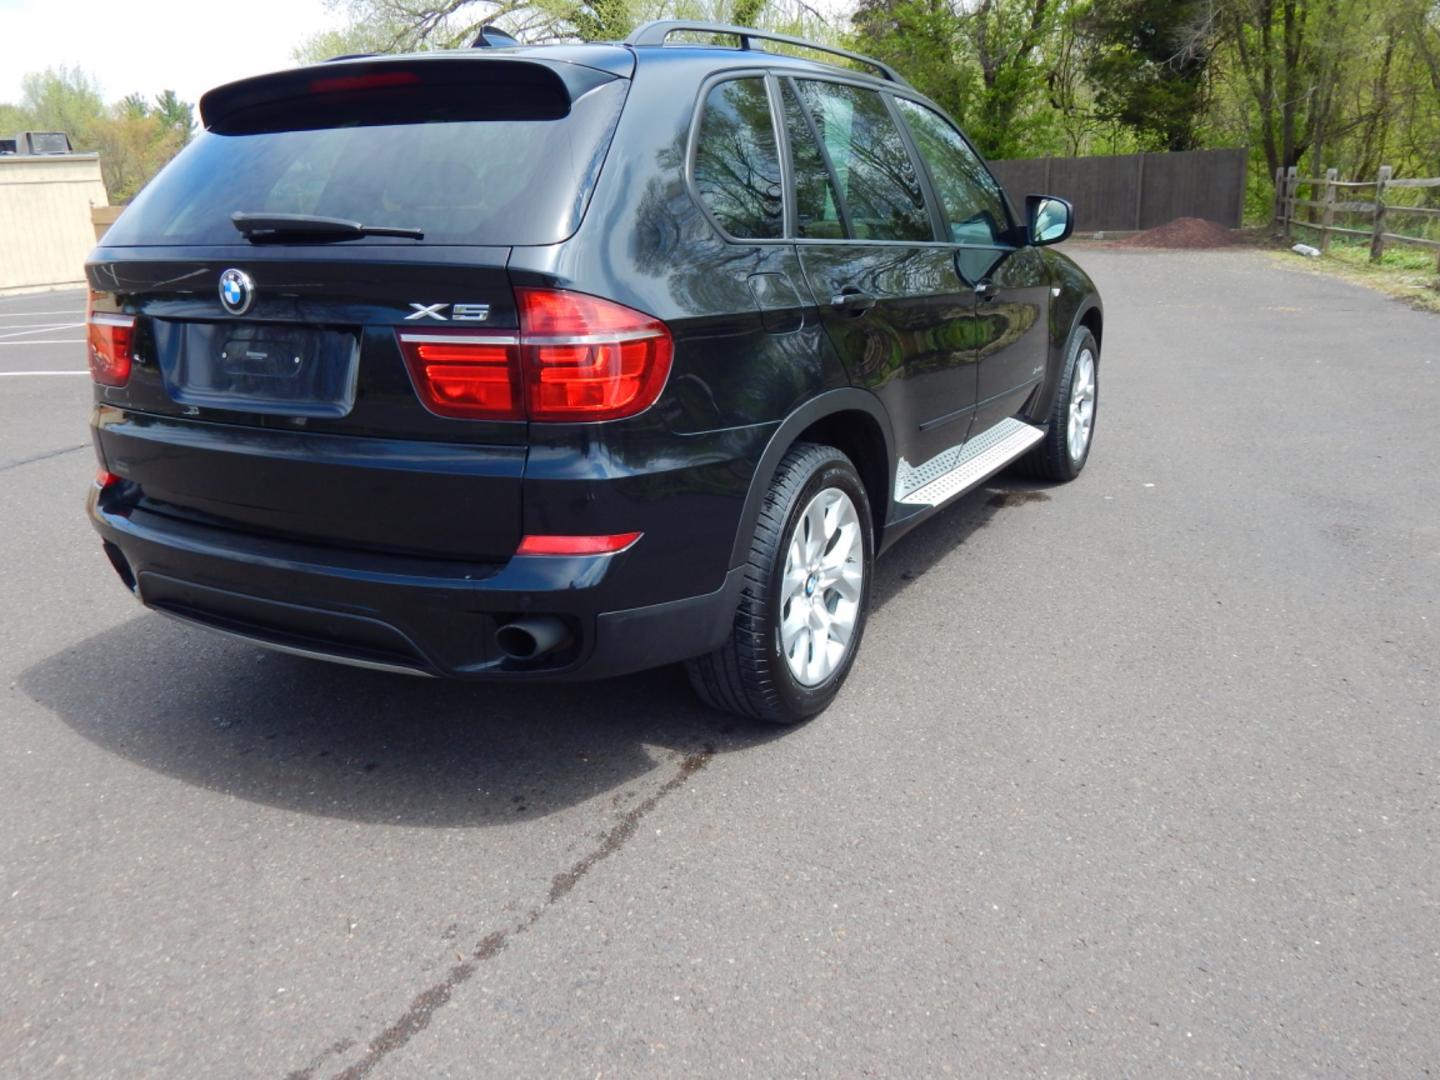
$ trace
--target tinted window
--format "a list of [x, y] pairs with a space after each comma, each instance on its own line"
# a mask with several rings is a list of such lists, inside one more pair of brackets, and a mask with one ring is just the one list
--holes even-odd
[[[421, 228], [427, 244], [525, 245], [555, 243], [577, 228], [605, 155], [625, 94], [625, 82], [616, 79], [577, 98], [564, 117], [543, 119], [492, 109], [497, 119], [451, 119], [455, 109], [438, 98], [429, 121], [425, 97], [406, 99], [406, 122], [377, 124], [332, 109], [324, 118], [334, 126], [235, 134], [205, 133], [184, 150], [141, 194], [106, 236], [106, 245], [231, 244], [243, 242], [229, 220], [234, 211], [301, 213], [346, 218], [368, 224]], [[414, 241], [365, 240], [360, 243], [410, 243]]]
[[700, 198], [726, 233], [739, 238], [780, 238], [783, 234], [783, 191], [778, 152], [765, 80], [757, 77], [729, 80], [714, 86], [705, 100], [698, 134], [694, 175]]
[[796, 192], [796, 235], [801, 238], [820, 239], [841, 239], [846, 235], [833, 185], [826, 165], [813, 134], [791, 87], [787, 84], [783, 92], [785, 123], [790, 145]]
[[849, 216], [852, 235], [858, 239], [929, 241], [934, 237], [915, 169], [900, 134], [877, 91], [844, 84], [803, 80], [797, 82], [803, 105], [811, 118], [831, 162]]
[[916, 143], [931, 172], [944, 212], [952, 240], [959, 243], [989, 244], [1000, 241], [1009, 227], [1000, 188], [978, 157], [956, 130], [942, 117], [928, 108], [905, 99], [896, 99], [900, 111], [909, 126]]

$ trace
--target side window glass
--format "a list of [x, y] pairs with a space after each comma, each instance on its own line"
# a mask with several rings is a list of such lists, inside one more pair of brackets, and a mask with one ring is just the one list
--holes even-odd
[[783, 191], [779, 157], [765, 81], [757, 76], [724, 81], [713, 87], [705, 99], [698, 133], [694, 177], [700, 198], [723, 229], [735, 238], [778, 239], [783, 235]]
[[796, 237], [811, 239], [843, 239], [846, 235], [835, 192], [829, 173], [818, 146], [793, 91], [787, 83], [782, 94], [786, 129], [790, 145], [796, 193]]
[[1008, 230], [1008, 220], [1000, 188], [988, 170], [958, 132], [942, 117], [930, 109], [909, 100], [896, 98], [896, 102], [932, 175], [953, 242], [988, 245], [1002, 242]]
[[828, 155], [848, 213], [854, 239], [909, 241], [931, 241], [934, 237], [918, 178], [900, 133], [878, 92], [847, 84], [803, 80], [797, 81], [803, 106], [811, 118]]

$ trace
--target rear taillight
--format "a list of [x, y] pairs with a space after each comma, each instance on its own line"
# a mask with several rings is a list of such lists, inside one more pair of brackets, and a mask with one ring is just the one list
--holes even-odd
[[584, 294], [552, 290], [517, 288], [522, 333], [521, 340], [529, 417], [534, 420], [607, 420], [633, 415], [650, 406], [658, 397], [669, 374], [673, 351], [672, 337], [663, 322], [629, 308]]
[[519, 372], [519, 349], [516, 337], [435, 331], [423, 333], [399, 331], [398, 339], [417, 391], [427, 408], [438, 415], [455, 418], [513, 420], [524, 418]]
[[528, 419], [536, 421], [600, 421], [635, 415], [655, 403], [669, 375], [673, 352], [672, 338], [665, 324], [650, 316], [599, 298], [566, 291], [518, 288], [520, 335], [449, 331], [438, 328], [421, 332], [398, 330], [397, 336], [419, 396], [428, 408], [439, 415], [467, 419]]
[[124, 386], [130, 377], [132, 339], [135, 320], [133, 316], [92, 312], [87, 316], [89, 367], [94, 381], [98, 384], [117, 387]]

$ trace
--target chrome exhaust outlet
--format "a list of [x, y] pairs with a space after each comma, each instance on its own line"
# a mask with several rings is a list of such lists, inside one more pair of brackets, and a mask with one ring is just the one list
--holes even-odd
[[517, 660], [531, 660], [548, 653], [569, 641], [570, 631], [564, 620], [552, 615], [539, 615], [514, 620], [499, 627], [495, 635], [496, 646], [506, 657]]

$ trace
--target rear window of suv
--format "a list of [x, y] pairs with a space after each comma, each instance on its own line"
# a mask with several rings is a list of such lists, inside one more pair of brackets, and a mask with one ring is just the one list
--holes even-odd
[[[107, 246], [236, 244], [244, 241], [229, 219], [234, 212], [300, 214], [342, 218], [366, 224], [422, 229], [425, 244], [506, 246], [551, 244], [567, 238], [579, 225], [612, 136], [625, 96], [626, 80], [613, 79], [590, 89], [568, 104], [525, 100], [536, 93], [533, 86], [485, 86], [483, 107], [456, 102], [467, 88], [451, 85], [398, 87], [393, 94], [356, 94], [352, 105], [340, 96], [319, 110], [308, 100], [272, 102], [200, 136], [152, 181], [104, 238]], [[346, 245], [416, 242], [369, 238]], [[404, 98], [397, 108], [386, 97]]]

